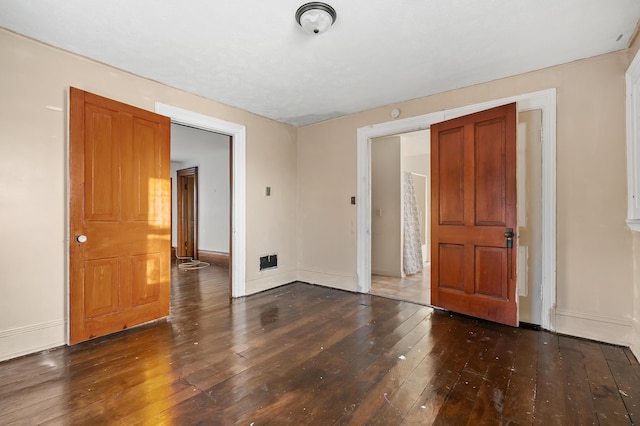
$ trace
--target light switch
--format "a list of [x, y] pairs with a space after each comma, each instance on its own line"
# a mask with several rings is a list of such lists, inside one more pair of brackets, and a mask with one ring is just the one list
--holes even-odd
[[267, 186], [265, 190], [265, 194], [266, 196], [270, 196], [271, 194], [271, 187]]

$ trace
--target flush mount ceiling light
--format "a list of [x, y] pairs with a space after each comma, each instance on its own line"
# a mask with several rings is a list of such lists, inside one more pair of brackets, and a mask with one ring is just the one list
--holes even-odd
[[296, 12], [296, 20], [303, 29], [308, 32], [314, 34], [320, 34], [326, 31], [336, 20], [336, 11], [328, 4], [321, 2], [312, 2], [302, 5]]

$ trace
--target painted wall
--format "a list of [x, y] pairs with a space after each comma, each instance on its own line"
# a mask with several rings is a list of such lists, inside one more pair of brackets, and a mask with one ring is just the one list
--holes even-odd
[[[624, 75], [628, 62], [627, 52], [621, 51], [559, 66], [371, 110], [298, 129], [299, 212], [298, 225], [300, 270], [317, 271], [306, 276], [314, 282], [350, 290], [356, 290], [356, 210], [346, 202], [356, 191], [356, 132], [358, 128], [391, 121], [390, 110], [399, 107], [404, 118], [555, 87], [557, 91], [557, 298], [556, 324], [558, 332], [628, 344], [633, 313], [633, 257], [632, 234], [625, 224], [626, 209], [625, 106]], [[327, 179], [320, 180], [313, 178], [323, 170], [332, 170]]]
[[[371, 270], [373, 274], [397, 277], [404, 277], [403, 254], [403, 239], [404, 235], [403, 222], [403, 172], [411, 172], [425, 175], [429, 174], [429, 131], [372, 139], [371, 149], [371, 204], [372, 210], [371, 227]], [[414, 180], [418, 197], [419, 210], [422, 218], [426, 218], [427, 207], [426, 200], [426, 180], [415, 175]], [[428, 260], [427, 233], [422, 227], [423, 259]]]
[[541, 312], [542, 266], [542, 258], [541, 254], [542, 242], [542, 154], [541, 138], [542, 110], [520, 112], [518, 116], [517, 155], [517, 177], [518, 199], [517, 203], [518, 233], [517, 247], [522, 258], [518, 258], [518, 271], [517, 276], [518, 286], [526, 289], [519, 298], [518, 305], [519, 321], [538, 325], [542, 324]]
[[[632, 332], [631, 330], [630, 346], [636, 357], [640, 359], [640, 233], [633, 232], [633, 305]], [[636, 35], [635, 39], [628, 50], [627, 55], [628, 62], [627, 67], [633, 61], [636, 55], [640, 54], [640, 37]]]
[[219, 134], [176, 124], [171, 124], [171, 173], [173, 189], [172, 196], [172, 247], [177, 247], [177, 178], [176, 171], [192, 167], [198, 167], [198, 180], [199, 192], [198, 207], [199, 211], [198, 226], [198, 250], [229, 253], [230, 219], [230, 153], [229, 136]]
[[[0, 249], [0, 360], [65, 343], [67, 244], [67, 92], [72, 86], [152, 111], [157, 101], [246, 126], [247, 197], [246, 202], [247, 257], [246, 288], [249, 293], [296, 280], [296, 228], [290, 225], [296, 223], [297, 189], [296, 177], [297, 169], [296, 129], [288, 126], [109, 67], [0, 29], [0, 61], [2, 68], [0, 107], [0, 231], [3, 240]], [[279, 269], [259, 272], [259, 255], [278, 252]], [[272, 185], [274, 197], [264, 198], [265, 185]], [[27, 259], [37, 259], [35, 265], [26, 264]]]
[[399, 277], [403, 277], [402, 236], [402, 191], [401, 158], [401, 136], [391, 136], [393, 137], [377, 138], [371, 141], [371, 209], [372, 213], [371, 224], [371, 274]]

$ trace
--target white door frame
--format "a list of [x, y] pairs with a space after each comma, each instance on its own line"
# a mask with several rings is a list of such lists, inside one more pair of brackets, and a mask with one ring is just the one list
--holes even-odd
[[357, 292], [370, 293], [371, 285], [371, 138], [381, 137], [427, 129], [433, 124], [505, 104], [516, 102], [518, 112], [540, 109], [542, 113], [542, 253], [541, 328], [555, 331], [556, 279], [556, 88], [544, 90], [433, 113], [357, 128]]
[[232, 136], [232, 198], [231, 261], [231, 296], [235, 298], [246, 295], [246, 285], [245, 281], [246, 267], [246, 130], [245, 126], [158, 102], [155, 102], [155, 113], [170, 117], [172, 123], [177, 123], [204, 130]]

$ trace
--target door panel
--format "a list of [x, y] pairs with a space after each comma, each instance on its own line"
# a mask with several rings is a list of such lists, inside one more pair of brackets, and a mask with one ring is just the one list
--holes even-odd
[[117, 312], [119, 305], [119, 262], [117, 258], [108, 258], [85, 262], [85, 280], [86, 296], [85, 300], [86, 318], [92, 318], [98, 316]]
[[442, 244], [439, 247], [439, 256], [440, 284], [441, 288], [446, 288], [463, 292], [464, 288], [464, 245]]
[[515, 237], [512, 248], [507, 247], [505, 236], [506, 228], [516, 228], [516, 186], [515, 182], [516, 146], [516, 104], [511, 104], [436, 124], [431, 127], [432, 207], [432, 275], [431, 300], [433, 305], [454, 311], [506, 324], [517, 325], [517, 311], [515, 291]]
[[441, 224], [458, 225], [463, 225], [464, 221], [464, 192], [462, 191], [464, 182], [464, 157], [463, 134], [463, 127], [448, 130], [441, 133], [441, 137], [438, 141], [439, 151], [443, 153], [439, 159], [440, 181], [440, 187], [443, 192], [450, 195], [442, 199], [439, 205], [439, 221]]
[[475, 170], [476, 226], [505, 226], [505, 215], [507, 210], [505, 206], [505, 198], [506, 166], [505, 161], [506, 149], [505, 145], [506, 139], [502, 137], [503, 123], [501, 119], [497, 119], [482, 123], [476, 127], [475, 144]]
[[84, 173], [86, 189], [85, 194], [85, 208], [87, 220], [116, 221], [120, 210], [120, 186], [116, 184], [119, 171], [118, 167], [119, 145], [110, 142], [119, 138], [117, 125], [118, 119], [116, 112], [88, 104], [86, 114], [86, 128], [85, 162], [89, 167], [92, 173]]
[[506, 287], [502, 285], [506, 280], [505, 274], [507, 270], [506, 254], [506, 250], [502, 248], [475, 246], [476, 251], [475, 255], [476, 263], [475, 267], [476, 275], [475, 279], [476, 287], [474, 290], [474, 294], [505, 299], [507, 298]]
[[[169, 312], [170, 292], [170, 240], [169, 119], [156, 114], [72, 88], [70, 116], [70, 313], [70, 343], [73, 344], [167, 316]], [[82, 243], [76, 240], [77, 235], [86, 235], [86, 242]]]
[[137, 117], [133, 121], [132, 159], [133, 187], [130, 195], [133, 202], [133, 219], [139, 221], [146, 221], [153, 220], [159, 213], [158, 204], [160, 204], [162, 195], [154, 192], [160, 187], [154, 181], [161, 172], [160, 146], [157, 142], [159, 137], [157, 124]]
[[161, 259], [158, 253], [147, 254], [132, 256], [132, 277], [134, 283], [141, 283], [132, 287], [132, 305], [139, 306], [146, 304], [155, 302], [159, 298], [160, 294], [161, 276], [160, 277], [161, 267]]

